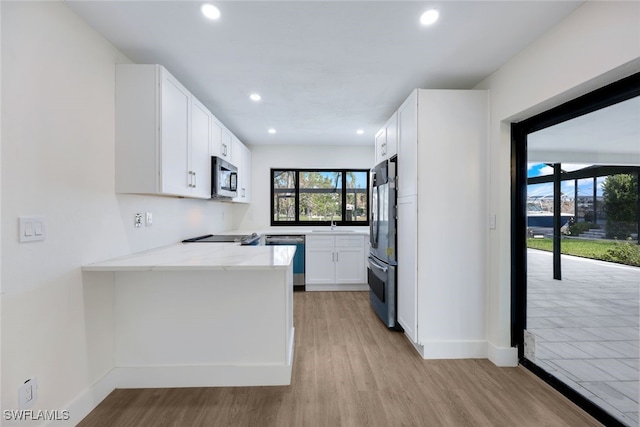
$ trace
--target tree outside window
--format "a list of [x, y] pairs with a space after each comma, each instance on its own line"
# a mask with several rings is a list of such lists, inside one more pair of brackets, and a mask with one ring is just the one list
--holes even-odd
[[272, 225], [327, 225], [333, 222], [339, 225], [368, 225], [368, 170], [272, 170]]

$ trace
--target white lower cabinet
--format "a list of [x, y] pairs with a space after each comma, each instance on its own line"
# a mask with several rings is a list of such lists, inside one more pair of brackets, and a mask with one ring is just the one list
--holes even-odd
[[306, 289], [311, 291], [316, 290], [368, 290], [366, 283], [365, 248], [365, 237], [361, 235], [307, 235], [305, 245], [305, 275]]
[[335, 284], [335, 253], [334, 236], [307, 236], [305, 243], [305, 281], [306, 285], [331, 284]]

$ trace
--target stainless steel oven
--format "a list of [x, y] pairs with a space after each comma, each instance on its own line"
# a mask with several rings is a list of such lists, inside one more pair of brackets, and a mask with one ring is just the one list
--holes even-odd
[[368, 282], [370, 289], [370, 302], [374, 310], [386, 326], [390, 328], [398, 329], [399, 327], [396, 321], [396, 265], [382, 263], [374, 257], [369, 256], [368, 263]]

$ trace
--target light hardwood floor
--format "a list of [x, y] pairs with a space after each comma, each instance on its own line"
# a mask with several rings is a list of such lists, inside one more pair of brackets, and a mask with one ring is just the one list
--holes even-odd
[[157, 389], [120, 389], [113, 392], [81, 422], [80, 426], [319, 426], [595, 426], [600, 424], [542, 381], [523, 368], [498, 368], [487, 360], [422, 360], [402, 333], [388, 331], [370, 309], [367, 292], [307, 292], [294, 294], [296, 341], [292, 382], [290, 386], [259, 387]]

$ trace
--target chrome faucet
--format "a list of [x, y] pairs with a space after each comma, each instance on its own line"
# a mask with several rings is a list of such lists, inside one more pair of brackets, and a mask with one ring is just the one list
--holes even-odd
[[335, 230], [336, 226], [336, 225], [333, 220], [332, 218], [331, 223], [331, 230]]

